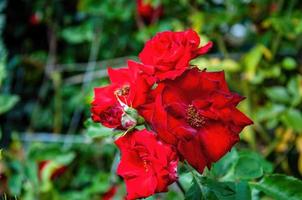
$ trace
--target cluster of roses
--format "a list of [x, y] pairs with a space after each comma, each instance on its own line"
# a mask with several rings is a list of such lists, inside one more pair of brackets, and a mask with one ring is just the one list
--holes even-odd
[[[127, 130], [125, 134], [118, 138], [115, 142], [121, 152], [121, 160], [118, 167], [117, 172], [125, 181], [127, 190], [127, 199], [133, 199], [147, 197], [155, 193], [167, 191], [167, 186], [177, 180], [177, 169], [178, 161], [186, 161], [200, 173], [228, 152], [239, 139], [239, 134], [245, 126], [252, 124], [251, 120], [235, 107], [244, 98], [230, 91], [225, 80], [224, 72], [209, 72], [190, 65], [191, 60], [207, 52], [212, 46], [212, 42], [200, 47], [200, 40], [198, 34], [192, 30], [181, 32], [174, 32], [168, 31], [160, 33], [146, 43], [142, 51], [139, 55], [140, 62], [128, 61], [128, 67], [119, 69], [108, 69], [111, 85], [95, 89], [95, 95], [91, 110], [93, 120], [113, 129]], [[148, 129], [138, 130], [135, 125], [144, 124]]]

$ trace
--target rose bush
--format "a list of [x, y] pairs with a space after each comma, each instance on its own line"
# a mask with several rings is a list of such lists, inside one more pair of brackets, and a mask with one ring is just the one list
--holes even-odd
[[[199, 36], [192, 29], [181, 32], [174, 32], [168, 31], [160, 33], [147, 42], [139, 56], [141, 63], [129, 60], [128, 67], [115, 70], [109, 68], [108, 72], [111, 82], [109, 86], [95, 89], [95, 96], [92, 105], [92, 119], [96, 122], [100, 122], [107, 127], [126, 130], [126, 132], [114, 142], [121, 151], [121, 160], [116, 172], [125, 180], [127, 191], [127, 199], [144, 198], [159, 192], [165, 192], [170, 184], [177, 181], [177, 160], [186, 161], [201, 174], [206, 166], [210, 168], [212, 163], [217, 161], [230, 150], [239, 139], [239, 134], [244, 127], [254, 123], [236, 108], [237, 104], [245, 98], [230, 91], [225, 80], [224, 72], [207, 72], [190, 65], [191, 60], [207, 52], [212, 46], [211, 41], [201, 48]], [[144, 121], [148, 123], [143, 124], [145, 129], [138, 131], [135, 127]], [[140, 120], [142, 115], [145, 120]]]

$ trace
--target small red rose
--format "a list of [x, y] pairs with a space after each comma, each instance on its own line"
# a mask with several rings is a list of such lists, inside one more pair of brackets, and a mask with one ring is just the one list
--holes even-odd
[[92, 119], [96, 122], [100, 122], [105, 126], [111, 128], [123, 129], [127, 129], [126, 125], [133, 125], [132, 123], [127, 121], [123, 123], [123, 118], [125, 115], [125, 107], [135, 108], [140, 105], [145, 103], [146, 96], [148, 91], [150, 87], [144, 78], [139, 74], [137, 69], [133, 67], [128, 68], [114, 69], [109, 68], [108, 72], [111, 84], [105, 87], [95, 88], [94, 93], [94, 99], [92, 103], [91, 111], [92, 115]]
[[147, 23], [151, 23], [155, 20], [159, 18], [162, 14], [163, 13], [163, 9], [161, 5], [155, 7], [149, 2], [145, 0], [137, 0], [137, 12], [140, 17]]
[[212, 72], [200, 71], [196, 67], [187, 71], [173, 81], [171, 80], [164, 81], [158, 85], [154, 92], [150, 93], [154, 95], [153, 100], [156, 102], [145, 106], [145, 110], [141, 112], [145, 118], [151, 125], [158, 134], [159, 138], [167, 143], [174, 145], [177, 149], [181, 157], [188, 161], [188, 163], [201, 173], [203, 172], [205, 166], [210, 167], [212, 162], [219, 160], [222, 156], [226, 154], [239, 139], [239, 134], [244, 127], [253, 123], [253, 122], [236, 108], [237, 105], [243, 98], [237, 94], [230, 92], [226, 83], [223, 72]]
[[203, 54], [207, 53], [212, 46], [212, 41], [203, 46], [199, 47], [200, 43], [200, 39], [198, 35], [195, 31], [191, 30], [181, 32], [177, 32], [167, 31], [159, 33], [154, 37], [147, 42], [144, 47], [142, 51], [139, 55], [140, 60], [142, 64], [137, 63], [137, 67], [145, 73], [154, 78], [155, 81], [161, 81], [167, 79], [174, 79], [182, 74], [189, 66], [190, 61], [195, 58]]
[[42, 20], [42, 18], [41, 13], [37, 13], [39, 12], [35, 13], [34, 13], [30, 16], [29, 21], [31, 25], [35, 26], [40, 24]]
[[122, 176], [126, 184], [127, 191], [127, 195], [126, 199], [133, 200], [131, 199], [144, 198], [152, 195], [155, 193], [167, 191], [167, 187], [177, 179], [177, 168], [178, 158], [172, 147], [159, 141], [154, 133], [144, 129], [140, 131], [136, 130], [121, 137], [115, 142], [121, 152], [121, 160], [117, 170], [118, 175]]

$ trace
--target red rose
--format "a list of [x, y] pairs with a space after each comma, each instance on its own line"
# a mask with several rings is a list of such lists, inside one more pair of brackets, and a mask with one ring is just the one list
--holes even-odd
[[160, 5], [156, 7], [152, 7], [154, 6], [145, 0], [137, 0], [137, 12], [140, 17], [147, 23], [151, 23], [155, 20], [159, 18], [162, 14], [163, 13], [163, 9], [161, 5]]
[[204, 54], [209, 51], [212, 46], [212, 42], [207, 43], [205, 46], [199, 47], [200, 41], [198, 34], [192, 30], [189, 30], [181, 32], [176, 32], [166, 31], [158, 34], [146, 43], [144, 48], [139, 55], [140, 60], [143, 64], [136, 64], [142, 71], [150, 76], [154, 77], [156, 81], [168, 79], [173, 79], [182, 74], [189, 66], [189, 62], [193, 59], [200, 55]]
[[239, 139], [239, 134], [244, 127], [254, 123], [236, 108], [237, 104], [244, 98], [236, 94], [230, 92], [226, 83], [223, 72], [212, 72], [200, 71], [196, 68], [188, 70], [174, 81], [169, 80], [161, 82], [153, 93], [155, 102], [145, 106], [146, 110], [142, 114], [158, 134], [159, 138], [168, 143], [176, 146], [179, 153], [192, 166], [202, 174], [205, 166], [210, 167], [212, 162], [216, 161], [226, 154]]
[[[122, 119], [125, 109], [122, 105], [126, 105], [130, 107], [135, 108], [145, 102], [146, 96], [149, 89], [149, 86], [144, 78], [139, 74], [137, 69], [130, 66], [129, 68], [115, 69], [108, 68], [109, 77], [111, 81], [111, 85], [94, 89], [94, 100], [91, 107], [92, 119], [96, 122], [100, 122], [105, 126], [111, 128], [127, 129], [127, 127], [124, 127], [122, 123]], [[132, 124], [127, 122], [123, 124]]]
[[137, 130], [121, 137], [115, 142], [121, 152], [121, 160], [117, 170], [118, 175], [122, 176], [125, 181], [127, 190], [127, 199], [134, 199], [147, 197], [155, 193], [167, 191], [167, 187], [177, 179], [177, 167], [178, 159], [176, 154], [170, 146], [157, 140], [155, 134], [147, 130], [137, 131]]
[[36, 12], [38, 13], [34, 13], [30, 16], [29, 20], [30, 24], [35, 26], [40, 24], [42, 19], [41, 13], [40, 13]]

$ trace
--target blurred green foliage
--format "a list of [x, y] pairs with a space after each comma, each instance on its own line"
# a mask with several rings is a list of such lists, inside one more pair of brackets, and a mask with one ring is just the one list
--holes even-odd
[[[126, 65], [126, 60], [130, 57], [135, 59], [146, 41], [158, 32], [166, 30], [180, 31], [191, 27], [200, 34], [202, 44], [211, 39], [215, 44], [209, 55], [194, 60], [191, 64], [210, 71], [224, 70], [231, 89], [248, 98], [238, 106], [252, 118], [255, 124], [245, 129], [241, 135], [242, 140], [234, 149], [201, 176], [182, 165], [179, 169], [180, 175], [179, 179], [186, 192], [185, 197], [175, 185], [171, 185], [169, 193], [156, 195], [147, 199], [220, 199], [301, 199], [302, 151], [302, 3], [296, 0], [228, 0], [198, 0], [194, 1], [180, 0], [145, 0], [155, 6], [162, 4], [163, 14], [151, 22], [142, 19], [136, 11], [136, 1], [118, 0], [79, 0], [75, 1], [61, 0], [21, 0], [0, 1], [0, 93], [0, 127], [2, 134], [2, 144], [6, 144], [0, 163], [0, 198], [33, 199], [100, 199], [113, 185], [119, 189], [114, 199], [122, 199], [125, 193], [124, 185], [115, 172], [119, 157], [113, 142], [113, 131], [87, 120], [94, 87], [108, 84], [106, 70], [107, 66], [118, 67]], [[40, 132], [49, 132], [49, 141], [24, 141], [23, 132], [28, 132], [38, 138]], [[65, 171], [52, 179], [52, 174], [63, 166]], [[42, 170], [41, 163], [45, 161], [51, 161]], [[63, 138], [51, 143], [51, 139], [59, 136]], [[82, 136], [78, 140], [66, 136]]]

